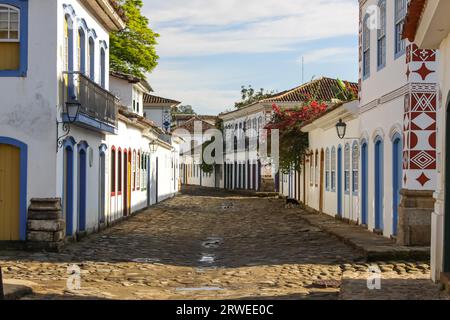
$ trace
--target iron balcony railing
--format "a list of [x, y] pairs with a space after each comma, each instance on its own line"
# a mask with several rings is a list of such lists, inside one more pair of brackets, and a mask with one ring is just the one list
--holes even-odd
[[91, 118], [115, 127], [117, 126], [119, 99], [113, 94], [96, 83], [81, 72], [74, 71], [72, 72], [63, 72], [64, 76], [64, 93], [65, 97], [64, 102], [72, 102], [77, 101], [80, 105], [79, 113], [83, 114]]

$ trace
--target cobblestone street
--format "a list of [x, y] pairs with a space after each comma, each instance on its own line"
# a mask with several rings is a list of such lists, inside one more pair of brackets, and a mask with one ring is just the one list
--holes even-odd
[[[277, 199], [244, 197], [213, 190], [190, 188], [179, 196], [156, 206], [108, 230], [90, 236], [77, 243], [68, 245], [62, 253], [1, 252], [0, 260], [5, 279], [14, 279], [33, 288], [34, 294], [25, 299], [262, 299], [270, 298], [285, 299], [377, 299], [381, 298], [394, 299], [410, 298], [419, 299], [432, 299], [445, 298], [437, 286], [431, 283], [428, 262], [407, 262], [401, 261], [377, 263], [382, 272], [382, 287], [386, 282], [387, 290], [369, 291], [366, 284], [368, 264], [351, 248], [309, 224], [301, 218], [298, 209], [285, 209], [283, 201]], [[81, 270], [81, 290], [73, 291], [67, 289], [68, 267], [76, 264]]]

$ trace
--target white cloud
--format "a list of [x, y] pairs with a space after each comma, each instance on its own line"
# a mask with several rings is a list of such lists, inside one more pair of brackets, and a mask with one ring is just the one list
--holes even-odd
[[[304, 61], [305, 63], [324, 62], [322, 61], [331, 62], [337, 62], [342, 61], [355, 60], [357, 56], [357, 48], [347, 47], [335, 47], [333, 48], [326, 48], [310, 51], [303, 55]], [[301, 58], [300, 56], [297, 63], [301, 63]]]
[[158, 51], [161, 56], [176, 56], [234, 53], [274, 52], [290, 50], [294, 45], [302, 42], [357, 34], [358, 4], [353, 0], [244, 0], [192, 0], [188, 1], [174, 0], [145, 0], [145, 13], [149, 18], [154, 29], [161, 34], [159, 41]]

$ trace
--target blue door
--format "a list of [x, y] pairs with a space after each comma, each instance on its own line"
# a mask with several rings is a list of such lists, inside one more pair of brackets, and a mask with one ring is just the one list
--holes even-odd
[[402, 182], [402, 144], [400, 135], [395, 135], [393, 142], [393, 235], [397, 235], [398, 229], [398, 212], [400, 201], [400, 192], [402, 185], [401, 180]]
[[73, 207], [74, 199], [73, 192], [74, 178], [74, 174], [73, 147], [68, 145], [65, 148], [65, 171], [64, 178], [65, 176], [64, 183], [64, 206], [66, 226], [66, 236], [73, 236]]
[[86, 185], [87, 187], [86, 180], [87, 176], [86, 163], [87, 158], [86, 155], [86, 150], [82, 149], [79, 153], [79, 186], [78, 205], [79, 211], [78, 209], [79, 225], [79, 231], [86, 231]]
[[374, 172], [375, 188], [374, 192], [375, 212], [375, 229], [379, 230], [383, 230], [383, 180], [384, 182], [383, 175], [383, 141], [379, 138], [375, 140], [375, 168]]
[[337, 206], [337, 214], [342, 217], [342, 193], [343, 195], [342, 188], [342, 149], [340, 146], [338, 149], [337, 159], [337, 163], [338, 169], [337, 167], [338, 172], [337, 179]]
[[361, 198], [362, 196], [361, 203], [361, 207], [362, 219], [361, 223], [364, 225], [368, 225], [368, 147], [367, 143], [364, 143], [361, 148]]

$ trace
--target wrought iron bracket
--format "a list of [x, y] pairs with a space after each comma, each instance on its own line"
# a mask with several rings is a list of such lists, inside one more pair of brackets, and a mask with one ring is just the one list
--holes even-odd
[[[69, 136], [71, 128], [70, 129], [70, 124], [66, 122], [60, 122], [56, 121], [57, 127], [56, 133], [57, 135], [57, 139], [56, 150], [58, 153], [58, 150], [62, 148], [64, 143], [64, 137], [65, 139], [68, 135]], [[59, 135], [59, 126], [61, 125], [63, 133], [60, 137]]]

